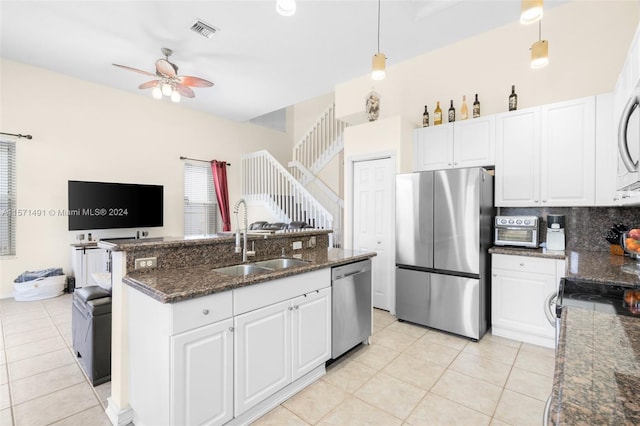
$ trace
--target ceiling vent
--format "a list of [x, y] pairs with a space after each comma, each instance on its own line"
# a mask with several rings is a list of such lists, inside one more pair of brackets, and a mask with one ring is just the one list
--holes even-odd
[[212, 26], [200, 20], [198, 20], [189, 28], [193, 31], [207, 38], [211, 38], [218, 30]]

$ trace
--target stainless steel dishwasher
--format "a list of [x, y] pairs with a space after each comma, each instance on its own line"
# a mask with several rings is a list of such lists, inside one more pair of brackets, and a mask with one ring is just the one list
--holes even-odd
[[332, 268], [332, 358], [334, 359], [341, 355], [361, 342], [368, 345], [372, 330], [372, 294], [371, 271], [371, 259]]

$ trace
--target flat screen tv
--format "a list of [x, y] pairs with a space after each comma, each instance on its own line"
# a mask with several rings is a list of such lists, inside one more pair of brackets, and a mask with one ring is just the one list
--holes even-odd
[[120, 183], [77, 181], [69, 180], [68, 185], [68, 215], [70, 231], [79, 230], [155, 227], [163, 226], [163, 186]]

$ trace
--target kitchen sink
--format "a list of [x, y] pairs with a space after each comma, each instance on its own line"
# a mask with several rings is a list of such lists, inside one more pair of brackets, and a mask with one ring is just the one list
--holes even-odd
[[219, 273], [232, 276], [244, 276], [248, 275], [268, 272], [272, 272], [273, 269], [263, 267], [252, 264], [242, 264], [238, 265], [233, 265], [231, 266], [213, 269], [213, 271]]
[[309, 261], [302, 260], [298, 259], [284, 258], [279, 258], [257, 262], [253, 263], [258, 266], [276, 270], [307, 265], [309, 264]]

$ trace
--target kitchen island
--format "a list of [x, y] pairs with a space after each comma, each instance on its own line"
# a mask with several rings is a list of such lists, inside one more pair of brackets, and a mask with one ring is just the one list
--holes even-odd
[[[273, 268], [250, 274], [222, 273], [242, 263], [242, 253], [236, 253], [234, 235], [225, 234], [199, 239], [163, 238], [152, 240], [125, 240], [101, 242], [100, 246], [111, 251], [112, 263], [114, 311], [112, 374], [112, 394], [108, 401], [107, 413], [114, 424], [133, 421], [137, 424], [187, 424], [204, 422], [214, 424], [246, 424], [325, 374], [323, 363], [331, 357], [331, 268], [371, 258], [376, 254], [328, 248], [328, 230], [305, 230], [280, 234], [248, 235], [248, 246], [255, 254], [248, 259], [248, 263], [282, 259], [297, 259], [285, 269]], [[154, 268], [137, 268], [137, 261], [153, 259]]]

